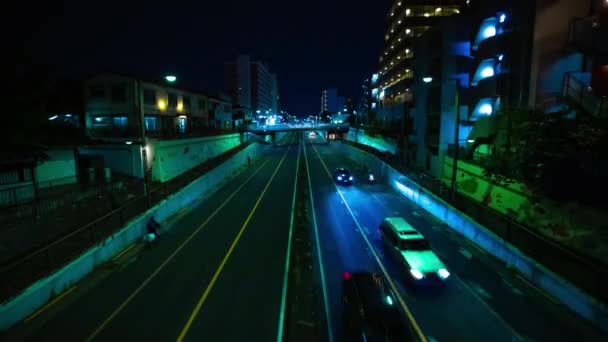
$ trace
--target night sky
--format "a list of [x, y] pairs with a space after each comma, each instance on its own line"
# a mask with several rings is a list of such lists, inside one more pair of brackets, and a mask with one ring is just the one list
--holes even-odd
[[13, 36], [35, 62], [48, 63], [56, 74], [76, 78], [103, 70], [131, 73], [155, 78], [170, 70], [178, 75], [180, 84], [212, 93], [224, 89], [223, 62], [235, 59], [239, 53], [248, 53], [255, 59], [266, 61], [278, 75], [282, 108], [296, 114], [318, 113], [320, 90], [325, 87], [337, 87], [341, 95], [359, 98], [362, 79], [377, 68], [377, 58], [383, 42], [384, 18], [390, 1], [309, 0], [305, 1], [148, 1], [142, 2], [124, 1], [85, 1], [79, 0], [48, 3], [34, 13], [29, 8], [21, 8], [22, 20], [18, 32], [24, 34]]

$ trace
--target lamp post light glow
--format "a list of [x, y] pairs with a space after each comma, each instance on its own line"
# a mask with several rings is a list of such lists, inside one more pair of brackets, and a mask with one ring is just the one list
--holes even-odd
[[432, 82], [433, 78], [431, 77], [424, 77], [423, 80], [424, 83], [428, 83]]
[[174, 83], [177, 79], [177, 77], [173, 75], [167, 75], [166, 77], [165, 75], [165, 80], [170, 83]]

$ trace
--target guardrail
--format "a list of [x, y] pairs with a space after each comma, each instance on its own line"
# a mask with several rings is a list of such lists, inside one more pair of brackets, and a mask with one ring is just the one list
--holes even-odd
[[608, 118], [608, 97], [600, 97], [594, 94], [592, 90], [587, 83], [578, 78], [577, 77], [577, 73], [565, 73], [564, 80], [563, 91], [562, 95], [578, 104], [586, 111], [595, 117], [604, 118]]
[[417, 181], [422, 186], [500, 237], [506, 242], [516, 247], [523, 253], [562, 277], [600, 301], [608, 304], [608, 292], [606, 288], [608, 284], [608, 265], [596, 259], [582, 254], [544, 236], [500, 213], [482, 204], [471, 200], [465, 196], [457, 193], [453, 201], [449, 187], [444, 186], [439, 182], [407, 169], [400, 165], [394, 156], [382, 153], [368, 146], [348, 141], [344, 142], [374, 155], [405, 175]]
[[266, 125], [248, 125], [248, 131], [253, 132], [272, 132], [287, 131], [310, 130], [319, 129], [323, 130], [332, 129], [341, 129], [348, 128], [351, 126], [348, 124], [325, 124], [312, 125], [294, 125], [288, 124]]
[[[9, 261], [0, 266], [0, 301], [4, 301], [17, 293], [35, 281], [47, 275], [74, 259], [88, 249], [106, 238], [128, 223], [132, 219], [149, 209], [146, 196], [140, 195], [118, 208], [42, 246], [27, 254]], [[247, 142], [193, 169], [171, 181], [153, 187], [150, 194], [152, 206], [169, 195], [180, 189], [206, 172], [234, 155], [251, 144]]]

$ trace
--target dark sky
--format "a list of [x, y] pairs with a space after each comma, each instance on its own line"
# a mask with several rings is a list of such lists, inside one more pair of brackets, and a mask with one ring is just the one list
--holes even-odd
[[[271, 69], [278, 74], [282, 108], [296, 114], [319, 111], [320, 90], [325, 87], [338, 87], [340, 95], [359, 97], [362, 78], [376, 69], [378, 54], [382, 46], [385, 14], [390, 2], [333, 0], [273, 1], [153, 1], [138, 2], [126, 0], [86, 1], [78, 0], [47, 3], [32, 15], [23, 16], [18, 32], [23, 33], [23, 39], [17, 38], [37, 62], [48, 62], [57, 73], [77, 77], [101, 70], [125, 72], [152, 77], [171, 71], [177, 73], [181, 84], [214, 93], [224, 88], [223, 61], [234, 60], [239, 53], [249, 53], [253, 58], [267, 61]], [[29, 13], [32, 9], [22, 8], [20, 12]]]

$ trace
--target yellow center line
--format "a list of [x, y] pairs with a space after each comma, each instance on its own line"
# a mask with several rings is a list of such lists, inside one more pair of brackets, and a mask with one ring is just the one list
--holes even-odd
[[133, 248], [135, 247], [136, 243], [132, 243], [132, 244], [128, 246], [128, 247], [112, 258], [112, 261], [116, 261], [117, 260], [124, 255]]
[[[395, 294], [401, 306], [419, 338], [423, 342], [427, 342], [426, 338], [414, 317], [388, 273], [384, 265], [380, 259], [375, 249], [365, 234], [364, 230], [358, 221], [338, 186], [334, 184], [338, 192], [355, 223], [360, 233], [364, 239], [391, 288]], [[311, 144], [312, 147], [319, 159], [328, 176], [333, 182], [333, 178], [329, 170], [320, 155], [315, 146]]]
[[286, 152], [275, 169], [269, 180], [258, 197], [254, 205], [228, 250], [205, 290], [197, 302], [192, 312], [177, 339], [178, 342], [183, 341], [196, 317], [200, 311], [209, 294], [236, 246], [240, 239], [253, 215], [257, 209], [262, 199], [284, 161], [291, 147], [291, 142]]
[[75, 290], [76, 286], [77, 285], [74, 285], [56, 297], [48, 303], [39, 309], [23, 321], [26, 323], [30, 321], [38, 316], [43, 312], [49, 308], [54, 305], [74, 290]]
[[211, 221], [221, 209], [225, 207], [230, 200], [268, 163], [269, 162], [266, 159], [259, 168], [254, 171], [222, 204], [215, 209], [199, 227], [181, 244], [175, 250], [152, 274], [141, 283], [139, 287], [134, 290], [103, 322], [84, 340], [87, 342], [92, 341], [132, 300], [147, 286], [186, 245]]

